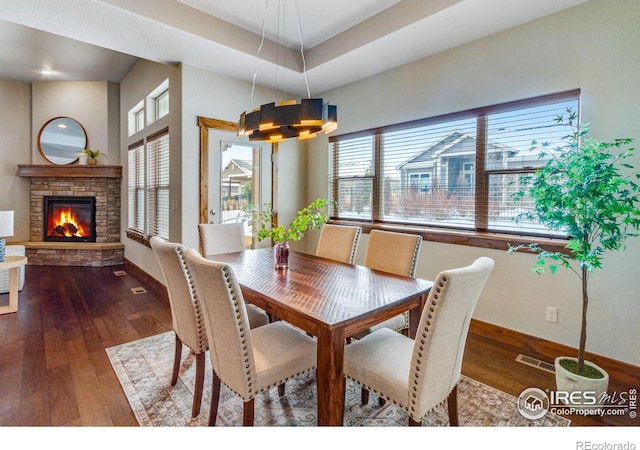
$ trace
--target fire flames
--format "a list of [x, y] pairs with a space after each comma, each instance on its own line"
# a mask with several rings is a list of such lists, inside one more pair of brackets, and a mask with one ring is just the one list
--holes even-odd
[[49, 235], [53, 236], [68, 237], [84, 237], [88, 236], [84, 229], [83, 225], [75, 215], [71, 208], [63, 209], [53, 214], [52, 224], [50, 223], [50, 231]]

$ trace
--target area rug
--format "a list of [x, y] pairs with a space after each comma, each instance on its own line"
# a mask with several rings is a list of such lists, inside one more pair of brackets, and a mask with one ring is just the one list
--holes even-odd
[[[178, 382], [175, 386], [169, 386], [173, 362], [175, 336], [172, 331], [106, 349], [109, 358], [140, 426], [170, 427], [207, 426], [211, 389], [211, 367], [207, 358], [205, 383], [201, 411], [198, 417], [191, 418], [195, 365], [195, 357], [184, 347], [182, 364]], [[549, 413], [537, 420], [530, 420], [520, 415], [516, 408], [517, 398], [467, 377], [463, 376], [459, 385], [458, 400], [460, 426], [506, 426], [537, 427], [569, 426], [570, 420]], [[286, 394], [281, 398], [275, 389], [259, 394], [255, 401], [255, 426], [317, 426], [316, 410], [317, 402], [314, 372], [286, 382]], [[368, 406], [361, 406], [359, 386], [347, 379], [345, 404], [344, 425], [356, 427], [383, 427], [406, 426], [408, 420], [406, 411], [388, 402], [381, 408], [378, 404], [377, 397], [372, 393]], [[216, 426], [242, 426], [243, 403], [239, 397], [222, 385]], [[427, 415], [422, 426], [448, 426], [448, 417], [446, 402]]]

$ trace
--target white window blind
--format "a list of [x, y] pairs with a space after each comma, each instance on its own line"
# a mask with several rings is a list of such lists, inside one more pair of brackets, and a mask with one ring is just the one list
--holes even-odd
[[151, 137], [147, 141], [148, 170], [147, 181], [147, 236], [159, 236], [169, 240], [169, 137], [168, 128], [161, 132]]
[[[437, 123], [384, 133], [381, 136], [383, 188], [381, 192], [384, 207], [381, 211], [382, 220], [390, 222], [412, 223], [469, 228], [474, 227], [474, 214], [473, 201], [475, 193], [473, 177], [465, 176], [464, 168], [474, 164], [476, 149], [476, 118], [470, 118]], [[430, 185], [426, 187], [420, 183], [415, 183], [416, 175], [430, 178]]]
[[144, 146], [142, 141], [130, 145], [128, 153], [128, 164], [129, 168], [128, 173], [128, 228], [133, 232], [144, 236], [145, 224], [145, 168]]
[[337, 204], [336, 215], [343, 218], [351, 218], [365, 220], [371, 220], [372, 216], [374, 173], [374, 139], [372, 135], [358, 138], [349, 139], [333, 142], [330, 147], [329, 178], [331, 197]]
[[579, 112], [579, 90], [565, 92], [427, 118], [329, 138], [329, 189], [331, 199], [338, 203], [333, 218], [469, 230], [552, 236], [551, 231], [537, 224], [516, 220], [522, 212], [532, 208], [532, 203], [514, 201], [513, 194], [521, 188], [522, 176], [533, 172], [547, 161], [538, 157], [543, 146], [549, 159], [552, 151], [570, 131], [554, 120], [569, 109]]
[[513, 194], [521, 188], [520, 181], [524, 175], [533, 173], [556, 154], [555, 149], [562, 145], [562, 137], [573, 133], [569, 126], [555, 122], [554, 118], [567, 113], [567, 109], [578, 110], [578, 100], [571, 99], [487, 115], [487, 151], [485, 155], [485, 168], [488, 179], [488, 228], [495, 231], [516, 230], [524, 234], [545, 234], [549, 231], [541, 225], [521, 218], [516, 223], [516, 219], [520, 213], [533, 209], [533, 202], [526, 198], [517, 202], [513, 201]]

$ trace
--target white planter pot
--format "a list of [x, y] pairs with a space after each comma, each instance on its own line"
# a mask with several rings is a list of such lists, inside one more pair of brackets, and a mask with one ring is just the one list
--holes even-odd
[[[585, 365], [591, 366], [604, 374], [604, 378], [595, 379], [584, 377], [568, 371], [561, 366], [559, 362], [566, 359], [570, 360], [577, 361], [577, 358], [567, 357], [559, 357], [555, 359], [555, 374], [557, 391], [558, 395], [562, 395], [561, 401], [567, 405], [577, 407], [592, 407], [596, 405], [600, 405], [608, 388], [609, 376], [605, 370], [594, 364], [585, 360]], [[561, 393], [570, 393], [567, 397]], [[597, 399], [596, 403], [592, 402], [594, 398]]]
[[87, 165], [88, 161], [88, 155], [84, 154], [80, 154], [79, 157], [79, 165]]

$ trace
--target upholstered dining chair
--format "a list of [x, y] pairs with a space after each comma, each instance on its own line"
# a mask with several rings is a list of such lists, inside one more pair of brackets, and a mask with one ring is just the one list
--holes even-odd
[[212, 261], [203, 257], [195, 249], [190, 249], [185, 252], [185, 259], [191, 274], [196, 295], [201, 301], [208, 337], [213, 376], [209, 425], [213, 426], [216, 422], [221, 383], [225, 384], [229, 389], [242, 398], [244, 403], [243, 426], [252, 426], [254, 421], [254, 400], [257, 394], [284, 383], [285, 381], [315, 368], [316, 360], [316, 341], [312, 338], [282, 321], [275, 322], [249, 330], [248, 316], [242, 293], [231, 267], [223, 263]]
[[[150, 241], [151, 246], [155, 254], [164, 278], [170, 305], [173, 329], [175, 333], [175, 347], [174, 362], [171, 383], [173, 387], [177, 382], [181, 363], [183, 342], [196, 356], [196, 373], [192, 417], [196, 417], [200, 411], [204, 379], [205, 359], [205, 353], [208, 348], [206, 329], [202, 316], [200, 302], [191, 288], [189, 280], [190, 275], [184, 261], [184, 254], [185, 248], [181, 244], [169, 242], [155, 235]], [[267, 324], [269, 320], [266, 314], [256, 308], [251, 307], [248, 311], [250, 326], [255, 327]]]
[[245, 242], [244, 224], [240, 223], [208, 224], [202, 223], [198, 225], [202, 256], [217, 254], [244, 251], [246, 247]]
[[458, 426], [457, 403], [457, 385], [460, 379], [463, 356], [470, 320], [481, 292], [494, 266], [494, 260], [482, 256], [469, 266], [440, 272], [429, 294], [421, 316], [415, 340], [386, 328], [380, 329], [345, 347], [344, 362], [344, 372], [346, 377], [405, 409], [409, 415], [409, 425], [420, 426], [423, 418], [427, 413], [447, 399], [450, 425]]
[[[365, 255], [364, 265], [372, 269], [404, 276], [414, 277], [423, 237], [418, 235], [377, 230], [372, 230], [369, 235], [369, 239]], [[392, 318], [358, 334], [356, 337], [360, 338], [380, 328], [386, 327], [407, 334], [409, 325], [408, 320], [408, 312]]]
[[316, 252], [316, 256], [322, 257], [350, 264], [354, 262], [362, 228], [357, 226], [353, 226], [329, 224], [324, 224], [322, 228]]

